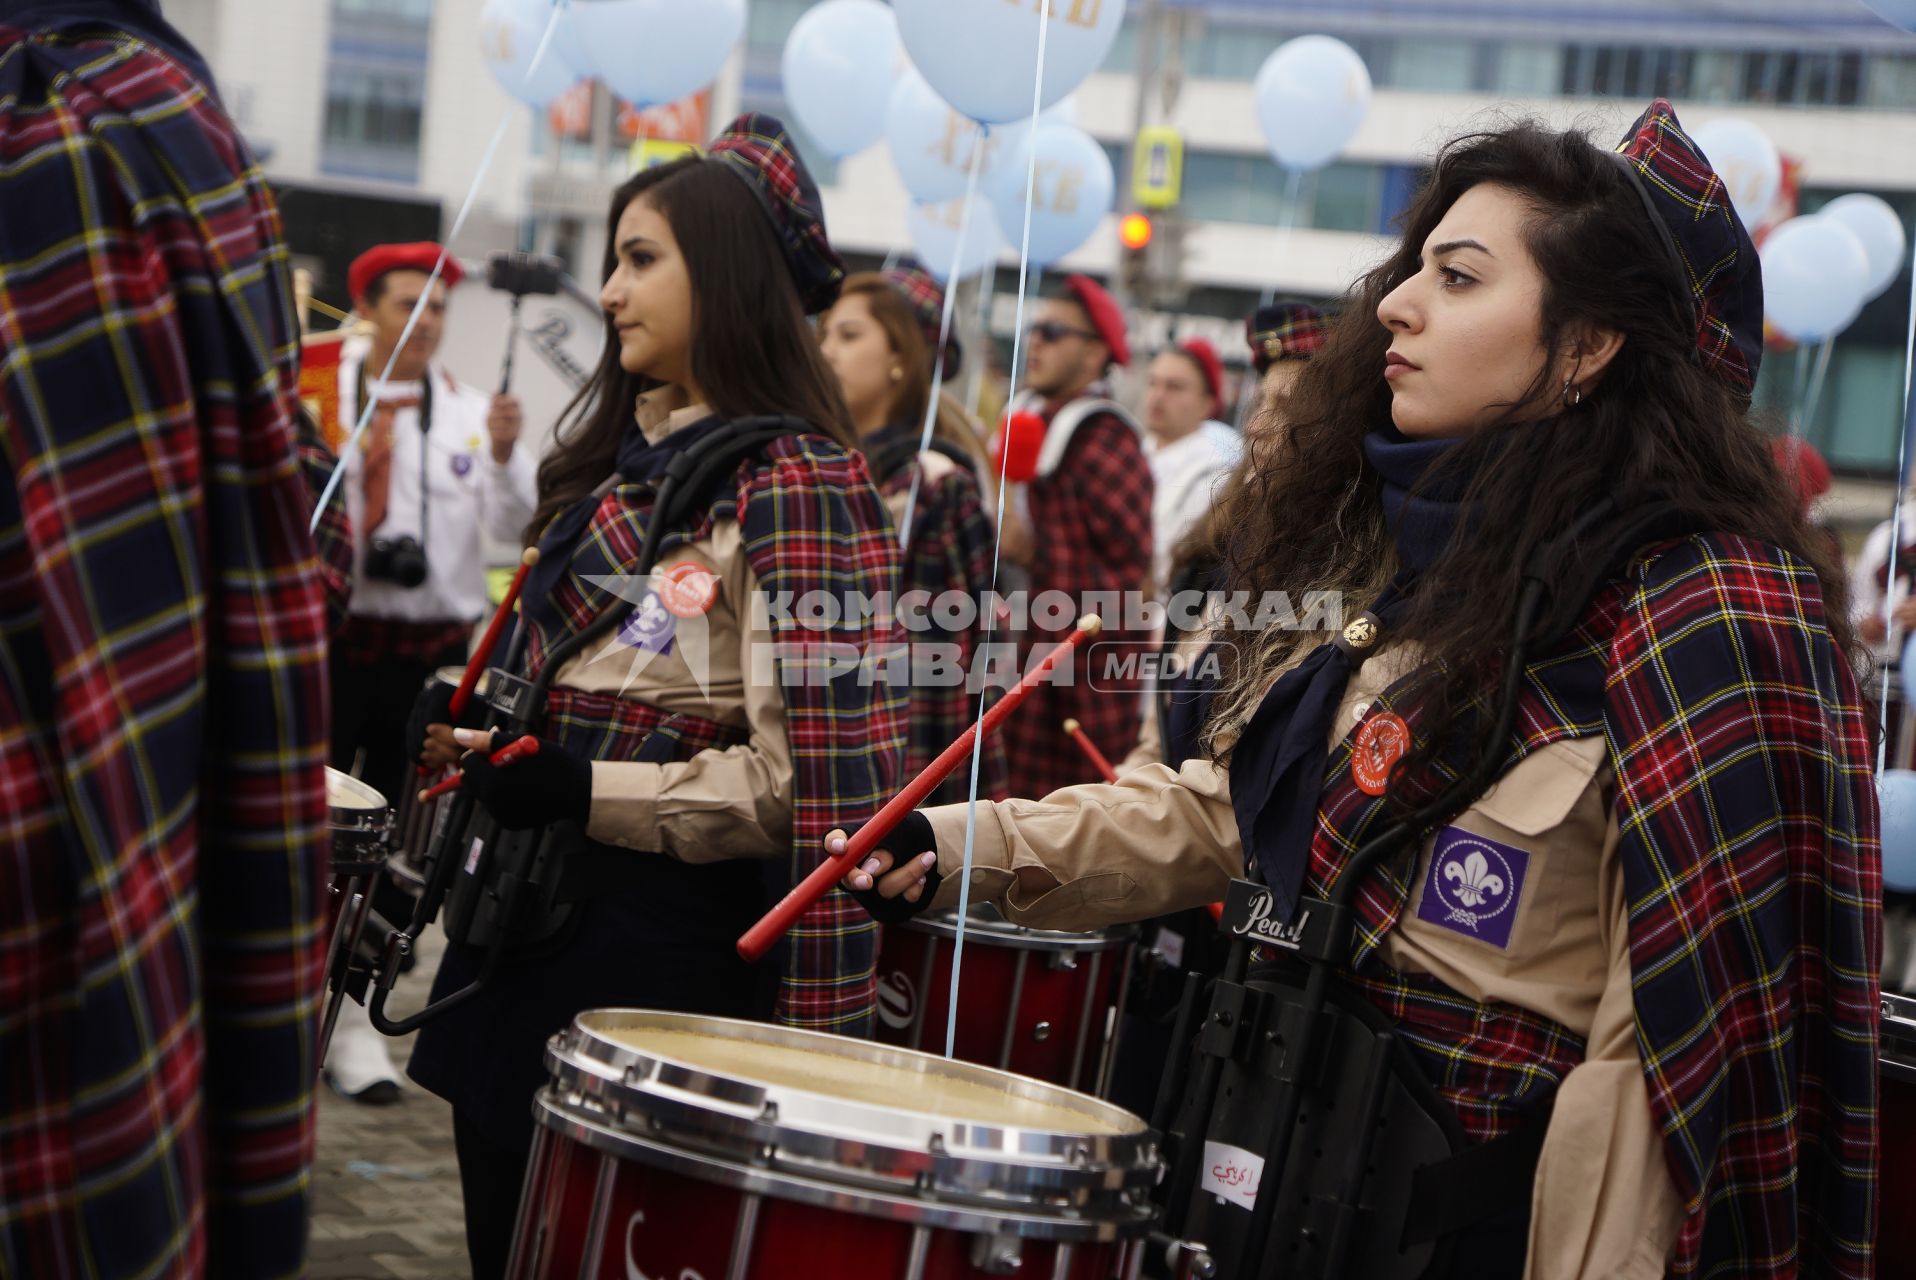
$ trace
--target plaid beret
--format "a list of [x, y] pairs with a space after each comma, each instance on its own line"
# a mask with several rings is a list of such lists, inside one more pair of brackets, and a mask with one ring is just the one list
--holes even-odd
[[1326, 338], [1326, 316], [1319, 308], [1300, 301], [1284, 301], [1259, 307], [1246, 324], [1246, 335], [1254, 367], [1261, 376], [1275, 362], [1285, 359], [1308, 359], [1323, 346]]
[[835, 303], [846, 271], [843, 262], [827, 239], [820, 193], [781, 121], [763, 113], [749, 113], [736, 118], [709, 148], [709, 155], [728, 167], [751, 187], [778, 235], [807, 315], [822, 312]]
[[1615, 150], [1676, 272], [1672, 285], [1680, 292], [1695, 322], [1696, 356], [1704, 368], [1747, 396], [1755, 383], [1763, 347], [1763, 299], [1760, 264], [1754, 244], [1732, 205], [1726, 186], [1693, 140], [1682, 130], [1669, 100], [1657, 99], [1643, 112]]
[[[923, 332], [927, 350], [938, 354], [940, 333], [943, 327], [944, 291], [931, 274], [915, 259], [908, 257], [882, 275], [900, 293], [911, 307]], [[954, 329], [946, 338], [942, 353], [943, 377], [951, 378], [959, 372], [962, 355]]]
[[[442, 246], [435, 242], [415, 242], [411, 243], [379, 245], [367, 250], [354, 259], [348, 269], [348, 294], [355, 303], [363, 298], [376, 281], [395, 270], [415, 270], [429, 275], [442, 254]], [[457, 258], [448, 253], [440, 277], [448, 289], [458, 286], [464, 278], [464, 272]]]

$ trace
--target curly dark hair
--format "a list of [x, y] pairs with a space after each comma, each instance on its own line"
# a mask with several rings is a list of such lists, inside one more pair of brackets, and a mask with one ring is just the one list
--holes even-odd
[[[1343, 590], [1350, 608], [1362, 608], [1394, 571], [1396, 555], [1380, 506], [1378, 477], [1362, 452], [1365, 434], [1391, 424], [1391, 391], [1380, 375], [1392, 335], [1377, 319], [1380, 302], [1420, 268], [1423, 246], [1455, 200], [1485, 182], [1512, 191], [1528, 206], [1525, 245], [1544, 278], [1536, 382], [1494, 423], [1449, 450], [1425, 486], [1467, 481], [1463, 499], [1480, 513], [1471, 530], [1460, 530], [1423, 575], [1394, 634], [1418, 646], [1423, 662], [1408, 703], [1421, 740], [1392, 785], [1414, 794], [1433, 781], [1430, 763], [1456, 748], [1472, 702], [1490, 695], [1510, 634], [1521, 577], [1532, 554], [1607, 495], [1627, 512], [1661, 498], [1679, 505], [1697, 529], [1742, 535], [1778, 546], [1815, 569], [1821, 583], [1825, 627], [1853, 663], [1860, 660], [1847, 614], [1844, 575], [1827, 541], [1808, 525], [1742, 395], [1694, 359], [1696, 326], [1682, 282], [1620, 165], [1584, 136], [1527, 121], [1455, 139], [1441, 150], [1429, 180], [1402, 218], [1402, 239], [1389, 258], [1356, 282], [1323, 349], [1304, 371], [1287, 405], [1288, 428], [1259, 440], [1245, 476], [1226, 493], [1218, 525], [1230, 531], [1226, 559], [1229, 590]], [[1224, 648], [1226, 684], [1210, 727], [1212, 750], [1220, 753], [1286, 659], [1324, 637], [1291, 632], [1250, 637]], [[1625, 337], [1600, 382], [1573, 407], [1563, 407], [1545, 355], [1604, 328]], [[1561, 550], [1549, 581], [1573, 581], [1588, 548]]]

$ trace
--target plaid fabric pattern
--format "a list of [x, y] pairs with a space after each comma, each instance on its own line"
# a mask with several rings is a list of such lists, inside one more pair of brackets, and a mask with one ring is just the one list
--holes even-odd
[[951, 378], [961, 369], [961, 350], [954, 332], [947, 335], [941, 351], [940, 340], [946, 294], [934, 277], [914, 258], [906, 258], [895, 267], [882, 273], [884, 278], [900, 293], [912, 308], [923, 334], [927, 351], [942, 355], [942, 377]]
[[465, 652], [472, 642], [472, 623], [461, 621], [423, 622], [352, 615], [333, 641], [333, 657], [354, 666], [383, 667], [399, 662], [411, 662], [433, 666], [446, 662], [449, 651]]
[[736, 118], [712, 144], [708, 152], [748, 183], [774, 225], [808, 315], [828, 309], [836, 300], [846, 273], [843, 261], [828, 241], [821, 197], [781, 120], [763, 113], [749, 113]]
[[[343, 488], [335, 490], [313, 534], [318, 554], [318, 566], [325, 599], [329, 634], [337, 637], [347, 620], [351, 594], [354, 550], [350, 520]], [[324, 442], [314, 420], [303, 411], [295, 415], [297, 449], [301, 472], [306, 486], [309, 510], [317, 503], [338, 461]]]
[[[1045, 652], [1066, 635], [1089, 594], [1140, 591], [1151, 570], [1153, 538], [1151, 520], [1153, 480], [1136, 433], [1117, 417], [1102, 413], [1080, 424], [1057, 471], [1032, 482], [1028, 490], [1035, 555], [1031, 571], [1033, 597], [1050, 590], [1069, 595], [1074, 613], [1062, 630], [1044, 631], [1033, 625], [1017, 637], [1020, 671], [1027, 668], [1032, 651]], [[1062, 721], [1074, 717], [1107, 759], [1120, 760], [1136, 742], [1141, 715], [1141, 681], [1134, 666], [1129, 678], [1106, 662], [1143, 654], [1150, 647], [1148, 635], [1109, 624], [1096, 640], [1062, 666], [1071, 673], [1072, 684], [1040, 684], [1002, 729], [1014, 795], [1038, 797], [1065, 786], [1102, 780], [1092, 763], [1064, 736]], [[1084, 394], [1102, 395], [1095, 386]]]
[[117, 32], [51, 38], [0, 25], [0, 768], [0, 1235], [0, 1275], [22, 1279], [295, 1275], [304, 1269], [325, 901], [326, 618], [292, 431], [298, 336], [286, 253], [270, 192], [225, 113], [177, 59]]
[[[901, 602], [912, 592], [924, 593], [923, 627], [906, 632], [912, 646], [944, 646], [961, 672], [973, 669], [981, 629], [976, 627], [953, 631], [939, 626], [928, 603], [950, 592], [981, 602], [989, 589], [995, 529], [985, 512], [979, 478], [969, 468], [955, 464], [942, 477], [921, 482], [912, 530], [897, 591]], [[978, 714], [978, 701], [961, 683], [943, 686], [929, 680], [914, 679], [910, 700], [910, 722], [904, 778], [914, 777], [973, 724]], [[979, 798], [1002, 799], [1010, 793], [1002, 740], [995, 734], [985, 741], [980, 754]], [[875, 434], [864, 442], [870, 458], [887, 456], [886, 444], [902, 442], [907, 458], [920, 433], [916, 425], [900, 425]], [[926, 805], [966, 802], [970, 793], [970, 770], [962, 768], [929, 795]], [[914, 468], [908, 465], [895, 467], [877, 480], [881, 494], [888, 499], [909, 493]]]
[[[862, 655], [885, 651], [904, 639], [893, 617], [883, 613], [867, 618], [844, 606], [841, 623], [827, 631], [802, 630], [794, 613], [773, 614], [772, 627], [794, 768], [794, 847], [789, 871], [794, 882], [823, 860], [823, 837], [836, 826], [851, 830], [870, 818], [899, 786], [908, 723], [905, 692], [839, 665], [848, 645]], [[721, 495], [688, 529], [663, 535], [660, 553], [705, 538], [719, 519], [738, 521], [747, 559], [766, 598], [798, 600], [815, 591], [848, 605], [854, 595], [877, 598], [897, 581], [900, 559], [892, 524], [861, 458], [822, 436], [785, 437], [766, 447], [761, 460], [740, 466], [733, 489]], [[793, 1025], [868, 1036], [874, 1007], [875, 924], [850, 896], [836, 889], [792, 929], [776, 1016]], [[620, 574], [638, 560], [654, 492], [650, 483], [616, 485], [603, 499], [551, 599], [566, 631], [575, 634], [614, 599], [587, 579]], [[535, 625], [529, 646], [528, 669], [536, 673], [559, 636]]]
[[1246, 337], [1254, 366], [1260, 374], [1277, 361], [1284, 359], [1308, 359], [1323, 346], [1326, 339], [1326, 318], [1321, 310], [1304, 302], [1284, 301], [1260, 307], [1246, 323]]
[[621, 763], [638, 759], [649, 739], [660, 734], [674, 742], [673, 760], [686, 761], [705, 749], [719, 749], [745, 742], [746, 734], [711, 720], [682, 713], [669, 715], [651, 705], [610, 695], [554, 687], [548, 697], [547, 735], [583, 758]]
[[[1871, 1276], [1876, 1164], [1877, 980], [1880, 958], [1879, 822], [1858, 690], [1825, 630], [1815, 572], [1772, 547], [1724, 534], [1668, 542], [1637, 563], [1627, 582], [1598, 597], [1562, 650], [1528, 669], [1510, 761], [1560, 738], [1607, 734], [1616, 781], [1641, 1058], [1667, 1161], [1688, 1212], [1671, 1267], [1673, 1276]], [[1475, 1007], [1432, 983], [1385, 971], [1375, 952], [1408, 900], [1407, 860], [1376, 873], [1358, 894], [1360, 982], [1382, 1009], [1404, 1022], [1408, 1040], [1473, 1137], [1495, 1137], [1582, 1055], [1568, 1030], [1506, 1006]], [[1362, 795], [1349, 775], [1350, 739], [1332, 757], [1312, 860], [1313, 893], [1325, 890], [1379, 821], [1385, 802]]]
[[1756, 249], [1732, 204], [1725, 184], [1678, 122], [1670, 102], [1658, 98], [1634, 123], [1617, 149], [1688, 289], [1696, 321], [1696, 355], [1705, 368], [1745, 394], [1754, 386], [1761, 359], [1763, 339], [1763, 302], [1760, 264]]

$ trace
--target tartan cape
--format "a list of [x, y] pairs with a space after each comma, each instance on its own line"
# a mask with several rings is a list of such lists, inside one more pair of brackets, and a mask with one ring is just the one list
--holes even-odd
[[[718, 520], [737, 520], [747, 559], [765, 599], [790, 603], [819, 592], [840, 601], [840, 623], [828, 630], [807, 630], [794, 607], [770, 610], [794, 773], [793, 847], [785, 888], [824, 861], [823, 837], [834, 828], [854, 829], [872, 816], [900, 785], [907, 721], [905, 691], [834, 663], [850, 648], [869, 656], [899, 644], [903, 637], [889, 609], [861, 614], [853, 598], [880, 599], [898, 579], [896, 532], [860, 457], [822, 435], [781, 437], [744, 465], [687, 527], [662, 536], [660, 555], [707, 538]], [[867, 1036], [874, 1006], [875, 924], [851, 897], [837, 888], [800, 920], [789, 936], [775, 1016], [791, 1025]], [[651, 482], [619, 483], [602, 498], [549, 599], [566, 635], [581, 630], [606, 607], [622, 607], [609, 588], [590, 581], [627, 573], [639, 559], [655, 491]], [[561, 634], [536, 622], [544, 610], [527, 610], [534, 623], [527, 670], [536, 673]]]
[[288, 261], [272, 196], [230, 120], [180, 59], [115, 31], [34, 36], [0, 23], [0, 660], [0, 1277], [297, 1276], [305, 1266], [326, 901], [326, 619], [292, 428], [298, 347]]
[[[896, 594], [902, 614], [909, 593], [922, 592], [924, 625], [905, 634], [912, 646], [949, 646], [956, 651], [959, 671], [970, 671], [977, 655], [983, 624], [949, 631], [939, 626], [929, 605], [947, 592], [965, 595], [982, 610], [990, 582], [994, 545], [994, 527], [985, 512], [980, 479], [969, 464], [954, 461], [934, 480], [927, 473], [921, 482]], [[979, 713], [978, 697], [961, 681], [954, 683], [914, 675], [910, 698], [910, 723], [904, 777], [914, 777], [974, 723]], [[920, 431], [916, 424], [899, 424], [879, 431], [863, 441], [870, 465], [884, 472], [876, 478], [880, 493], [888, 499], [909, 494]], [[981, 746], [979, 798], [1004, 799], [1009, 793], [1003, 742], [994, 734]], [[956, 771], [923, 802], [927, 805], [966, 802], [970, 793], [970, 771], [966, 768]]]
[[[1873, 1274], [1881, 870], [1873, 760], [1853, 673], [1828, 636], [1815, 571], [1770, 544], [1710, 533], [1649, 548], [1621, 582], [1600, 593], [1563, 646], [1528, 667], [1508, 762], [1560, 739], [1606, 734], [1615, 777], [1641, 1060], [1668, 1167], [1687, 1211], [1670, 1266], [1672, 1276], [1867, 1278]], [[1358, 894], [1358, 983], [1403, 1029], [1407, 1043], [1476, 1141], [1500, 1135], [1582, 1058], [1583, 1044], [1563, 1026], [1509, 1005], [1479, 1006], [1429, 979], [1388, 971], [1376, 950], [1408, 902], [1410, 865], [1402, 859], [1377, 871]], [[1312, 853], [1311, 891], [1321, 895], [1386, 815], [1386, 801], [1363, 795], [1350, 776], [1351, 734], [1332, 755]], [[1373, 706], [1388, 710], [1400, 683]]]
[[[1097, 592], [1109, 597], [1142, 590], [1151, 573], [1153, 478], [1137, 432], [1115, 415], [1101, 412], [1080, 423], [1057, 470], [1027, 486], [1035, 556], [1030, 571], [1032, 598], [1056, 591], [1068, 596], [1072, 615], [1054, 632], [1033, 624], [1017, 635], [1019, 671], [1065, 637]], [[1106, 627], [1094, 642], [1062, 667], [1072, 670], [1072, 684], [1040, 683], [1002, 730], [1015, 795], [1039, 797], [1066, 786], [1102, 780], [1095, 768], [1062, 731], [1062, 721], [1074, 717], [1108, 760], [1121, 760], [1136, 743], [1142, 713], [1142, 684], [1135, 661], [1151, 648], [1147, 632], [1124, 630], [1122, 605], [1105, 611]], [[1093, 386], [1084, 396], [1103, 397], [1103, 386]], [[1127, 676], [1121, 664], [1126, 657], [1134, 660]], [[1048, 422], [1057, 410], [1047, 405], [1043, 414]]]

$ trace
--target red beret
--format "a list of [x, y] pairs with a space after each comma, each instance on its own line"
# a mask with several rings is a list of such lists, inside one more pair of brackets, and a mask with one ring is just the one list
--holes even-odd
[[1221, 360], [1213, 345], [1203, 338], [1191, 338], [1179, 344], [1179, 349], [1195, 360], [1201, 369], [1208, 389], [1215, 403], [1214, 412], [1221, 412], [1224, 400], [1223, 371]]
[[1085, 309], [1093, 327], [1110, 350], [1113, 362], [1120, 366], [1128, 366], [1131, 361], [1123, 312], [1117, 303], [1105, 289], [1094, 280], [1084, 275], [1073, 275], [1064, 280], [1064, 286]]
[[[348, 271], [348, 287], [350, 298], [355, 302], [361, 299], [374, 282], [390, 272], [398, 270], [415, 270], [429, 274], [439, 259], [443, 248], [433, 241], [375, 246], [358, 256], [351, 264]], [[448, 254], [440, 276], [450, 290], [462, 282], [464, 273], [456, 257]]]
[[1832, 487], [1832, 474], [1828, 463], [1814, 447], [1796, 437], [1783, 436], [1771, 438], [1772, 453], [1777, 465], [1791, 485], [1799, 503], [1806, 507]]

